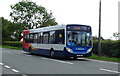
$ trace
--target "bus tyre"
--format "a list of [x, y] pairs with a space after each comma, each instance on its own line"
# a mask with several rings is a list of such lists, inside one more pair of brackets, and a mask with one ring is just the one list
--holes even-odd
[[50, 54], [51, 58], [54, 58], [54, 50], [51, 50]]

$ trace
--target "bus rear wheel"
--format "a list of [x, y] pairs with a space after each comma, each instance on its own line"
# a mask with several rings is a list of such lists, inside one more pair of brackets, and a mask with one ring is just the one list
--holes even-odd
[[53, 58], [54, 58], [54, 52], [53, 48], [50, 52], [50, 57]]
[[32, 54], [32, 50], [30, 46], [29, 51], [30, 56]]

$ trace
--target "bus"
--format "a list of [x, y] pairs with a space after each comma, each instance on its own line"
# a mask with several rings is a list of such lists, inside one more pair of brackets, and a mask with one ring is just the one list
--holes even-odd
[[78, 57], [86, 57], [91, 56], [92, 52], [92, 34], [91, 27], [87, 25], [73, 24], [68, 24], [66, 25], [59, 25], [46, 27], [34, 29], [27, 30], [23, 31], [23, 50], [29, 53], [30, 54], [34, 53], [37, 54], [48, 56], [53, 57], [51, 58], [58, 57], [63, 57], [61, 58], [71, 57], [75, 59]]

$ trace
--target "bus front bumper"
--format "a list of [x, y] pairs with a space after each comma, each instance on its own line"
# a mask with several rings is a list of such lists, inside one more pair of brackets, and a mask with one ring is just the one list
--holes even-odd
[[67, 57], [88, 57], [92, 55], [92, 51], [88, 53], [71, 53], [66, 50], [65, 49], [64, 56]]

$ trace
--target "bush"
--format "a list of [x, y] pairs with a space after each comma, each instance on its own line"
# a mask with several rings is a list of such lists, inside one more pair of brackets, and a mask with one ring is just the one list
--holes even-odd
[[22, 42], [14, 41], [4, 41], [3, 40], [2, 45], [6, 45], [16, 47], [22, 47]]
[[[101, 52], [102, 56], [115, 57], [120, 57], [120, 46], [119, 48], [120, 44], [120, 40], [118, 41], [104, 40], [102, 40], [101, 43]], [[94, 52], [97, 56], [98, 54], [98, 41], [93, 41], [93, 54]]]

